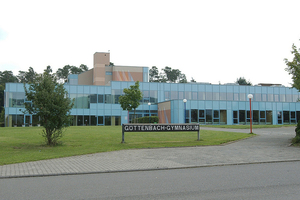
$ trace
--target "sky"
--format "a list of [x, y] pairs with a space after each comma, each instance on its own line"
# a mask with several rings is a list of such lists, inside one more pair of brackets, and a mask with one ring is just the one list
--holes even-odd
[[93, 68], [93, 53], [98, 52], [110, 52], [111, 61], [116, 65], [143, 66], [148, 67], [156, 66], [160, 70], [166, 66], [179, 70], [186, 75], [188, 82], [192, 78], [198, 82], [208, 82], [214, 84], [234, 83], [239, 77], [243, 77], [254, 85], [261, 83], [273, 83], [291, 86], [292, 81], [291, 77], [285, 70], [284, 57], [290, 60], [294, 57], [291, 53], [293, 43], [300, 48], [300, 21], [300, 0], [187, 0], [183, 1], [173, 0], [81, 0], [25, 0], [0, 0], [0, 71], [11, 70], [16, 76], [19, 70], [27, 71], [30, 66], [40, 74], [49, 64], [54, 71], [67, 65], [79, 66], [84, 63], [89, 69]]

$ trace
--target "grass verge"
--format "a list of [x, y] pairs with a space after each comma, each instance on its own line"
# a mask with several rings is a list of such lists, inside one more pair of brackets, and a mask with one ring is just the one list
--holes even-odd
[[197, 141], [197, 132], [141, 132], [125, 133], [125, 143], [121, 144], [122, 136], [121, 126], [100, 126], [80, 127], [69, 127], [65, 132], [60, 144], [55, 147], [49, 147], [45, 145], [44, 139], [40, 134], [42, 131], [42, 127], [22, 127], [0, 128], [0, 165], [33, 161], [56, 158], [94, 153], [114, 151], [126, 149], [153, 148], [179, 147], [213, 145], [217, 145], [253, 136], [252, 134], [229, 132], [201, 130], [200, 133], [200, 141]]

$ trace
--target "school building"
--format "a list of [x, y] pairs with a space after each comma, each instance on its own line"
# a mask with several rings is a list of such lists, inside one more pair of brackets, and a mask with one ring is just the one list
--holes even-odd
[[[133, 112], [123, 111], [118, 101], [119, 96], [123, 95], [123, 89], [128, 88], [138, 80], [140, 83], [140, 89], [144, 95], [140, 105], [137, 109], [137, 117], [150, 116], [159, 116], [159, 123], [199, 123], [200, 125], [213, 124], [217, 125], [222, 124], [232, 125], [235, 124], [250, 124], [250, 102], [247, 95], [252, 94], [251, 107], [253, 124], [295, 124], [300, 118], [300, 105], [298, 101], [300, 96], [298, 90], [278, 84], [261, 84], [254, 86], [250, 86], [231, 84], [223, 84], [219, 85], [207, 83], [166, 83], [148, 82], [149, 78], [149, 67], [125, 66], [115, 66], [110, 61], [110, 52], [96, 52], [94, 55], [94, 68], [78, 75], [70, 75], [65, 87], [69, 94], [70, 98], [75, 99], [75, 103], [70, 115], [74, 116], [72, 125], [76, 126], [89, 125], [120, 125], [124, 123], [129, 123], [133, 118]], [[24, 104], [26, 100], [23, 83], [7, 83], [5, 91], [5, 126], [9, 127], [14, 126], [34, 126], [38, 125], [38, 120], [37, 116], [23, 113], [25, 108]]]

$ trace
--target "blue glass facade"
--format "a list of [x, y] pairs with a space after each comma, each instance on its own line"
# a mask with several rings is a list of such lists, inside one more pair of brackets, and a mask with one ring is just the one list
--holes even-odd
[[[253, 93], [252, 106], [253, 124], [295, 124], [300, 118], [300, 114], [299, 93], [296, 89], [285, 87], [250, 86], [230, 85], [218, 85], [194, 83], [166, 83], [140, 82], [140, 88], [143, 94], [143, 98], [140, 105], [137, 110], [137, 117], [148, 116], [157, 116], [167, 119], [164, 121], [160, 119], [160, 122], [166, 123], [181, 123], [220, 124], [248, 124], [250, 120], [250, 104], [247, 95]], [[71, 113], [74, 116], [73, 125], [119, 125], [126, 123], [132, 119], [133, 112], [123, 111], [118, 102], [119, 96], [123, 94], [123, 89], [131, 86], [135, 82], [117, 81], [111, 81], [109, 85], [105, 86], [91, 85], [78, 85], [78, 75], [70, 75], [69, 82], [65, 86], [70, 98], [74, 99], [75, 103]], [[5, 93], [5, 126], [38, 125], [38, 119], [33, 115], [24, 115], [23, 112], [26, 99], [24, 91], [23, 84], [17, 83], [7, 83]], [[158, 110], [161, 103], [167, 103], [168, 108], [160, 115]], [[148, 76], [148, 71], [144, 70], [143, 76]], [[188, 100], [184, 106], [183, 99]], [[151, 105], [147, 105], [150, 101]]]

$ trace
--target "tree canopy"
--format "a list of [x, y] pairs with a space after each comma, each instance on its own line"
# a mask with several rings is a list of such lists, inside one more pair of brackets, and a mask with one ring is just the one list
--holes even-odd
[[130, 88], [125, 88], [123, 91], [124, 93], [125, 94], [119, 97], [119, 102], [123, 110], [125, 110], [129, 111], [134, 110], [134, 115], [135, 117], [136, 109], [140, 104], [140, 100], [142, 99], [142, 93], [139, 88], [139, 81], [136, 81], [135, 84], [130, 86]]
[[19, 73], [17, 77], [18, 77], [19, 81], [19, 82], [24, 83], [30, 83], [34, 82], [36, 77], [37, 77], [38, 73], [36, 73], [32, 67], [29, 67], [28, 71], [27, 72], [25, 71], [19, 71]]
[[298, 48], [293, 43], [291, 53], [293, 54], [294, 58], [290, 61], [286, 58], [284, 59], [285, 63], [288, 66], [284, 69], [291, 75], [292, 75], [292, 81], [293, 79], [292, 87], [293, 87], [300, 91], [300, 55], [299, 53], [300, 49], [296, 49]]
[[162, 72], [159, 72], [157, 67], [156, 66], [152, 66], [152, 67], [149, 71], [149, 82], [153, 82], [170, 83], [187, 83], [187, 80], [185, 74], [183, 74], [180, 70], [176, 69], [172, 69], [172, 68], [167, 66], [160, 71]]
[[239, 84], [240, 85], [252, 85], [252, 83], [251, 82], [246, 80], [244, 77], [241, 77], [237, 79], [235, 83]]
[[86, 65], [82, 64], [78, 67], [74, 66], [66, 65], [62, 68], [60, 68], [56, 71], [56, 75], [58, 78], [59, 79], [64, 80], [62, 81], [67, 82], [68, 78], [69, 75], [72, 74], [79, 74], [83, 72], [88, 71], [88, 67]]
[[33, 103], [25, 103], [25, 113], [33, 114], [37, 115], [40, 119], [40, 123], [44, 128], [42, 135], [45, 139], [47, 145], [56, 145], [59, 139], [62, 137], [63, 129], [69, 126], [72, 118], [70, 114], [70, 111], [74, 104], [68, 96], [68, 94], [64, 87], [64, 85], [57, 82], [55, 77], [45, 71], [42, 75], [37, 76], [33, 83], [30, 84], [28, 88], [24, 85], [25, 93], [27, 100]]

